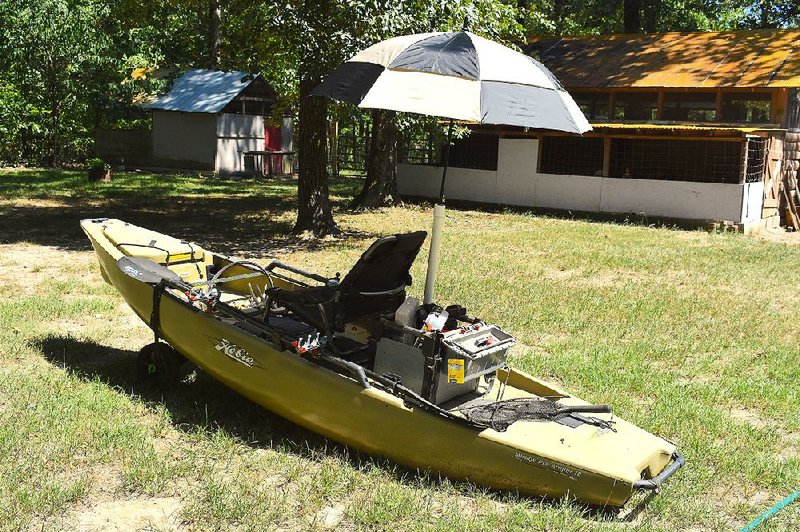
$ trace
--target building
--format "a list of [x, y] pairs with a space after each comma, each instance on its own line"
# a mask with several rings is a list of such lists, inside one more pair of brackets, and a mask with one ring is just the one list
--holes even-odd
[[[633, 213], [648, 217], [687, 221], [730, 221], [744, 228], [778, 223], [785, 208], [794, 209], [797, 170], [800, 164], [800, 55], [796, 51], [800, 30], [759, 30], [715, 33], [677, 33], [528, 39], [528, 52], [541, 60], [570, 92], [593, 126], [593, 131], [579, 136], [509, 127], [476, 127], [469, 137], [452, 145], [446, 195], [453, 199], [592, 213]], [[418, 144], [411, 146], [397, 172], [400, 194], [436, 198], [440, 173], [435, 150]]]
[[263, 151], [268, 148], [277, 151], [291, 149], [291, 128], [290, 123], [281, 128], [268, 127], [265, 122], [277, 99], [276, 93], [261, 76], [243, 72], [228, 72], [205, 70], [190, 70], [175, 79], [170, 91], [144, 107], [152, 110], [151, 166], [186, 168], [213, 171], [220, 174], [252, 173], [254, 160], [244, 152]]

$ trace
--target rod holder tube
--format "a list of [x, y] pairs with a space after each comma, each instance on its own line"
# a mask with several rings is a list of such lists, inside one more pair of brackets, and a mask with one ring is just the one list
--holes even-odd
[[434, 207], [434, 216], [431, 240], [425, 286], [423, 304], [433, 303], [435, 286], [438, 268], [442, 233], [445, 215], [445, 205], [441, 203], [437, 203]]

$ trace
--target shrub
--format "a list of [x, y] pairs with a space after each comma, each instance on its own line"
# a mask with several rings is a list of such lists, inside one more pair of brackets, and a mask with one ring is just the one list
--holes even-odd
[[101, 169], [107, 171], [111, 169], [111, 165], [102, 159], [100, 158], [91, 158], [86, 160], [86, 166], [91, 170], [99, 170]]

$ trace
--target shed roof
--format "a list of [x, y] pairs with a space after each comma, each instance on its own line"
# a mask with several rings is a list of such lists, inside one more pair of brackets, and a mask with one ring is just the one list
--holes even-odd
[[171, 111], [206, 113], [218, 113], [259, 76], [242, 71], [228, 72], [196, 69], [188, 71], [174, 80], [171, 90], [154, 101], [142, 106], [146, 108]]
[[750, 31], [689, 33], [634, 34], [572, 37], [528, 37], [529, 47], [567, 88], [638, 87], [712, 88], [721, 87], [800, 87], [800, 30], [754, 30]]

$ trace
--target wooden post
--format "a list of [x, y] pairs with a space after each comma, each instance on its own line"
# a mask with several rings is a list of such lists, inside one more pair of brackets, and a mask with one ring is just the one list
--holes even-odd
[[743, 152], [742, 157], [742, 168], [740, 178], [740, 184], [744, 184], [746, 182], [747, 170], [748, 163], [749, 139], [745, 138], [745, 140], [742, 144], [742, 148]]
[[610, 167], [611, 145], [612, 138], [606, 135], [603, 139], [604, 143], [603, 164], [602, 173], [603, 177], [610, 177]]
[[614, 117], [615, 107], [615, 93], [612, 91], [609, 92], [608, 107], [608, 119], [610, 120], [614, 120], [615, 116]]
[[772, 96], [770, 108], [770, 122], [778, 124], [782, 127], [786, 127], [786, 123], [788, 103], [788, 89], [784, 88], [780, 88], [772, 90]]
[[334, 176], [339, 177], [338, 151], [338, 121], [334, 120], [329, 123], [330, 153], [331, 151], [331, 171]]
[[659, 89], [657, 95], [657, 111], [656, 120], [662, 120], [663, 115], [664, 99], [664, 93], [663, 89]]
[[537, 157], [537, 163], [536, 172], [539, 173], [541, 172], [541, 166], [543, 147], [544, 138], [543, 134], [538, 136]]
[[715, 117], [715, 121], [719, 122], [723, 121], [723, 94], [721, 89], [717, 89], [716, 94]]

